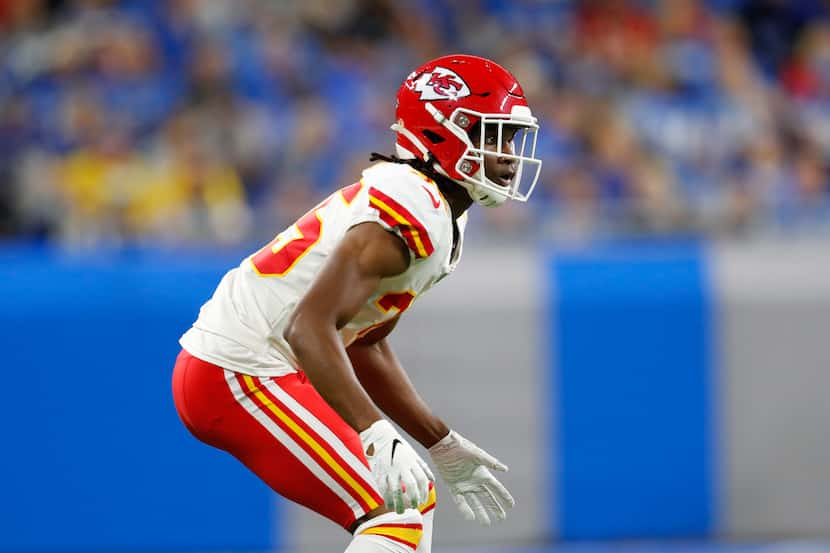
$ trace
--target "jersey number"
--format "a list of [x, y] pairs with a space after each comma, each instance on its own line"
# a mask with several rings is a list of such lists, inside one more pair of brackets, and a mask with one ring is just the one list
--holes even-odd
[[319, 207], [302, 216], [296, 223], [276, 236], [274, 240], [251, 258], [251, 262], [259, 275], [269, 277], [281, 277], [288, 273], [301, 258], [319, 241], [322, 230], [322, 220], [319, 216]]
[[[321, 239], [323, 221], [319, 211], [332, 200], [330, 196], [296, 221], [296, 223], [276, 236], [274, 240], [251, 257], [251, 262], [258, 275], [266, 277], [281, 277], [288, 273], [305, 254]], [[337, 192], [342, 196], [344, 202], [349, 204], [360, 189], [363, 183], [358, 182]]]

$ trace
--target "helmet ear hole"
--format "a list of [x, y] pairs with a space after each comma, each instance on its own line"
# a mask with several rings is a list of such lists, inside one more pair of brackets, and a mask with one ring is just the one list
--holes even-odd
[[438, 144], [444, 142], [445, 138], [434, 132], [428, 129], [426, 129], [421, 132], [432, 144]]

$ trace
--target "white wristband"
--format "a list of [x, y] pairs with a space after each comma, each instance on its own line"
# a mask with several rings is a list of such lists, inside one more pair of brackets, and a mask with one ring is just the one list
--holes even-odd
[[454, 430], [450, 430], [448, 434], [428, 449], [428, 451], [432, 454], [444, 449], [450, 447], [459, 441], [460, 435], [456, 432]]

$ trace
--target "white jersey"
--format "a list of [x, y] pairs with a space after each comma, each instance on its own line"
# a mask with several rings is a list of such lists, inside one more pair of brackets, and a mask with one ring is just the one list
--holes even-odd
[[411, 261], [407, 271], [394, 277], [382, 279], [377, 288], [357, 314], [339, 332], [345, 346], [406, 310], [413, 301], [454, 269], [460, 257], [466, 215], [458, 219], [458, 242], [453, 255], [453, 222], [449, 206], [434, 181], [407, 165], [383, 162], [365, 169], [361, 180], [334, 193], [280, 234], [269, 244], [249, 257], [223, 277], [211, 299], [202, 306], [197, 320], [179, 342], [192, 355], [230, 370], [256, 376], [280, 376], [299, 370], [298, 363], [283, 335], [288, 318], [344, 235], [351, 227], [364, 222], [375, 222], [398, 235], [409, 248]]

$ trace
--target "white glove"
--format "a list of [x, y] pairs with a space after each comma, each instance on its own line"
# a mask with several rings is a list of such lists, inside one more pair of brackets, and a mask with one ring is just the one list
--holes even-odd
[[490, 525], [495, 522], [506, 518], [506, 510], [513, 507], [515, 502], [508, 490], [494, 477], [488, 468], [501, 471], [507, 471], [508, 467], [454, 431], [450, 431], [448, 435], [429, 449], [432, 459], [443, 478], [448, 485], [456, 503], [463, 516], [468, 520], [475, 520], [484, 525]]
[[427, 501], [429, 492], [429, 482], [434, 481], [434, 477], [428, 466], [387, 420], [380, 419], [359, 434], [372, 473], [387, 506], [394, 509], [399, 514], [408, 508], [416, 508]]

